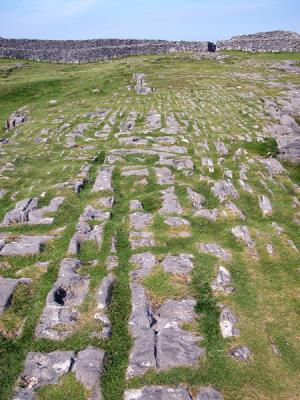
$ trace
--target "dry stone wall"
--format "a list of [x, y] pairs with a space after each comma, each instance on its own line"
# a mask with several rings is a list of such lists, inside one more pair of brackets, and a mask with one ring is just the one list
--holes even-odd
[[241, 50], [245, 51], [268, 52], [280, 52], [284, 51], [291, 52], [300, 52], [300, 35], [297, 33], [285, 31], [275, 31], [271, 32], [266, 32], [247, 35], [235, 36], [228, 40], [220, 41], [217, 42], [217, 50]]
[[0, 57], [5, 57], [27, 59], [42, 61], [49, 61], [69, 63], [76, 63], [116, 58], [133, 55], [150, 54], [156, 54], [172, 52], [191, 51], [207, 51], [208, 47], [208, 42], [177, 42], [158, 40], [121, 40], [115, 39], [85, 40], [77, 41], [73, 40], [67, 41], [42, 40], [14, 39], [10, 39], [0, 38]]

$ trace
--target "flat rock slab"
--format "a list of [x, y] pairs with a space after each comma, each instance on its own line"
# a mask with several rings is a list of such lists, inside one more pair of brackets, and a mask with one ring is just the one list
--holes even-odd
[[213, 255], [225, 261], [229, 261], [231, 257], [231, 255], [229, 251], [222, 248], [218, 245], [215, 243], [201, 243], [197, 244], [198, 249], [203, 252], [206, 253]]
[[145, 124], [146, 124], [146, 128], [149, 129], [153, 130], [161, 128], [161, 115], [155, 111], [154, 111], [147, 113]]
[[148, 177], [149, 175], [149, 171], [147, 168], [129, 167], [123, 167], [121, 171], [121, 176], [126, 177], [132, 176], [143, 177]]
[[194, 266], [193, 262], [194, 256], [191, 254], [181, 254], [178, 256], [166, 256], [163, 261], [162, 265], [164, 270], [167, 272], [175, 274], [183, 275], [187, 275], [193, 270]]
[[169, 168], [165, 167], [161, 167], [163, 168], [156, 168], [154, 169], [158, 185], [166, 185], [173, 184], [174, 182], [174, 178], [172, 173]]
[[140, 248], [147, 247], [151, 247], [155, 246], [155, 242], [154, 237], [152, 232], [139, 232], [135, 231], [137, 232], [130, 232], [129, 235], [129, 240], [131, 244], [131, 248], [134, 250]]
[[7, 237], [3, 246], [0, 252], [0, 255], [5, 256], [20, 256], [33, 255], [41, 253], [44, 244], [49, 241], [55, 238], [49, 235], [39, 236], [29, 236], [21, 235], [16, 240], [10, 241]]
[[9, 305], [12, 298], [12, 296], [20, 281], [19, 279], [15, 279], [7, 278], [0, 277], [0, 316]]
[[161, 191], [163, 202], [162, 207], [158, 212], [165, 215], [168, 214], [179, 214], [179, 215], [183, 213], [183, 209], [180, 204], [175, 193], [175, 188], [173, 187], [168, 188], [168, 189]]
[[92, 189], [92, 192], [108, 191], [112, 191], [113, 190], [112, 185], [112, 176], [114, 168], [115, 167], [100, 167], [97, 172], [97, 176], [94, 185]]
[[133, 271], [131, 271], [130, 275], [132, 279], [134, 279], [143, 277], [147, 276], [155, 265], [157, 261], [155, 257], [152, 253], [148, 252], [144, 252], [146, 253], [142, 253], [134, 255], [130, 258], [130, 263], [138, 267], [138, 268]]
[[90, 400], [102, 400], [102, 396], [100, 387], [104, 361], [105, 355], [103, 351], [90, 346], [84, 350], [80, 351], [77, 356], [73, 370], [75, 375], [76, 379], [84, 385], [87, 389], [91, 391]]
[[196, 300], [192, 299], [185, 299], [180, 301], [168, 300], [156, 311], [155, 318], [157, 322], [155, 329], [157, 333], [157, 340], [156, 344], [157, 354], [157, 365], [159, 369], [164, 370], [171, 368], [182, 366], [196, 366], [200, 357], [205, 353], [204, 349], [199, 347], [198, 343], [202, 338], [195, 335], [181, 328], [181, 325], [185, 323], [191, 323], [197, 318], [194, 309], [196, 305]]
[[130, 331], [134, 341], [133, 347], [130, 352], [129, 363], [127, 370], [127, 379], [145, 374], [149, 369], [157, 369], [164, 370], [181, 366], [196, 366], [199, 358], [204, 354], [205, 350], [198, 346], [199, 341], [202, 339], [181, 328], [181, 324], [194, 322], [196, 315], [194, 309], [197, 302], [193, 299], [185, 299], [180, 301], [168, 300], [155, 312], [152, 309], [151, 304], [146, 295], [144, 287], [140, 284], [136, 282], [131, 282], [131, 292], [132, 310], [129, 322]]
[[72, 351], [55, 351], [51, 353], [39, 353], [31, 352], [27, 354], [24, 370], [20, 376], [17, 388], [13, 395], [13, 400], [36, 400], [36, 391], [41, 388], [47, 385], [56, 385], [65, 374], [72, 372], [75, 374], [75, 378], [86, 388], [91, 392], [89, 399], [94, 400], [102, 400], [101, 390], [100, 388], [105, 354], [103, 351], [90, 346], [76, 354]]
[[23, 386], [31, 391], [38, 389], [46, 385], [57, 384], [62, 376], [70, 371], [75, 358], [75, 353], [71, 351], [56, 351], [51, 353], [38, 353], [32, 352], [28, 353], [25, 362], [25, 367], [20, 377]]
[[139, 212], [135, 212], [135, 213], [130, 214], [130, 228], [136, 230], [141, 230], [145, 229], [150, 225], [151, 225], [153, 221], [153, 217], [152, 214], [148, 213]]
[[140, 138], [139, 136], [130, 136], [132, 137], [127, 137], [121, 138], [119, 139], [119, 143], [122, 145], [131, 145], [142, 146], [147, 145], [149, 141], [148, 140], [144, 138]]
[[46, 338], [54, 340], [60, 340], [72, 334], [78, 320], [79, 316], [78, 308], [82, 303], [88, 292], [89, 286], [89, 279], [86, 277], [77, 273], [77, 269], [81, 266], [81, 262], [79, 260], [71, 258], [66, 258], [61, 263], [58, 278], [52, 289], [49, 293], [46, 300], [46, 305], [37, 326], [35, 334], [38, 337]]
[[131, 299], [132, 309], [129, 321], [129, 326], [130, 332], [134, 340], [134, 343], [129, 356], [129, 361], [126, 375], [127, 379], [137, 376], [143, 375], [149, 368], [156, 368], [156, 360], [154, 351], [155, 347], [155, 334], [152, 328], [154, 322], [151, 306], [146, 296], [144, 287], [138, 283], [134, 282], [130, 284], [131, 292]]
[[132, 389], [126, 390], [124, 396], [124, 400], [192, 400], [192, 398], [188, 392], [182, 387], [178, 387], [174, 388], [173, 387], [153, 386], [145, 387], [141, 389]]

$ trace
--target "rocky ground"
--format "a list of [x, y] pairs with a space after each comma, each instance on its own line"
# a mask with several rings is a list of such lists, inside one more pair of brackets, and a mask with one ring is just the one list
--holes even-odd
[[300, 127], [300, 54], [253, 54], [229, 52], [208, 58], [192, 54], [135, 57], [109, 62], [74, 65], [60, 65], [2, 59], [0, 63], [0, 117], [3, 128], [0, 138], [0, 373], [1, 400], [62, 400], [193, 400], [298, 399], [300, 360], [299, 328], [300, 238]]

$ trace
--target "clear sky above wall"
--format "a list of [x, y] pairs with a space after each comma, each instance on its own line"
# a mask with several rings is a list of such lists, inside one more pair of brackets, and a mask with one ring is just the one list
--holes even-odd
[[107, 38], [137, 38], [187, 40], [213, 40], [229, 38], [234, 35], [281, 29], [300, 32], [300, 0], [173, 0], [0, 0], [0, 36], [14, 38], [69, 39]]

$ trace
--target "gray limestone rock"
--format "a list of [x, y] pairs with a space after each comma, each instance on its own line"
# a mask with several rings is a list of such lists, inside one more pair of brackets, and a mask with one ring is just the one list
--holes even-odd
[[242, 211], [232, 202], [229, 201], [225, 203], [225, 207], [233, 214], [237, 216], [242, 220], [246, 220], [246, 218]]
[[227, 155], [228, 153], [228, 147], [221, 141], [219, 140], [215, 142], [215, 144], [216, 150], [219, 155]]
[[194, 210], [198, 210], [202, 209], [205, 203], [205, 198], [200, 194], [194, 191], [189, 187], [187, 189], [187, 194], [192, 204]]
[[119, 260], [117, 256], [111, 255], [112, 256], [108, 256], [106, 260], [106, 267], [108, 271], [109, 271], [113, 270], [117, 268], [119, 264]]
[[222, 305], [221, 309], [220, 320], [219, 322], [222, 336], [225, 338], [237, 336], [241, 335], [239, 329], [235, 328], [236, 323], [238, 322], [237, 318], [233, 312], [227, 307]]
[[63, 204], [64, 200], [64, 197], [57, 197], [53, 199], [52, 199], [48, 206], [43, 207], [39, 209], [35, 208], [34, 208], [29, 211], [28, 218], [28, 224], [36, 225], [37, 224], [52, 224], [55, 218], [51, 217], [45, 217], [45, 214], [49, 213], [53, 213], [57, 211], [59, 207]]
[[214, 172], [214, 164], [212, 160], [212, 159], [205, 157], [203, 157], [202, 160], [202, 164], [203, 168], [207, 168], [211, 174], [212, 173]]
[[224, 400], [224, 398], [220, 392], [211, 387], [204, 387], [206, 388], [202, 388], [195, 398], [195, 400]]
[[145, 289], [139, 283], [131, 282], [132, 304], [132, 311], [129, 323], [131, 334], [134, 339], [134, 344], [131, 350], [129, 360], [129, 365], [127, 371], [127, 378], [143, 375], [147, 370], [156, 368], [164, 370], [174, 367], [183, 366], [193, 366], [197, 364], [198, 360], [203, 354], [205, 350], [198, 346], [198, 342], [202, 339], [181, 328], [182, 324], [191, 322], [197, 317], [194, 308], [197, 302], [192, 299], [187, 299], [179, 301], [168, 300], [154, 313], [148, 300], [145, 293]]
[[102, 207], [107, 208], [112, 208], [114, 204], [114, 197], [103, 197], [98, 200], [98, 204]]
[[249, 230], [247, 226], [237, 226], [231, 229], [232, 232], [236, 238], [241, 240], [249, 247], [254, 247], [255, 245], [254, 241], [251, 239]]
[[23, 387], [29, 391], [33, 392], [38, 389], [46, 385], [57, 384], [62, 376], [71, 370], [75, 355], [73, 351], [55, 351], [51, 353], [38, 353], [32, 352], [28, 353], [25, 362], [25, 367], [20, 377], [21, 382]]
[[230, 251], [222, 249], [220, 246], [215, 243], [199, 243], [197, 246], [199, 250], [213, 255], [224, 260], [224, 261], [228, 261], [231, 257]]
[[140, 138], [139, 136], [131, 136], [129, 137], [119, 138], [119, 143], [122, 145], [127, 145], [144, 146], [148, 144], [148, 140], [144, 138]]
[[72, 186], [75, 192], [78, 193], [83, 189], [85, 185], [88, 180], [88, 177], [91, 166], [90, 165], [85, 163], [81, 168], [78, 175], [77, 176], [72, 182], [68, 183], [68, 185]]
[[263, 215], [266, 216], [272, 214], [273, 211], [271, 203], [267, 196], [263, 195], [260, 195], [259, 198], [259, 206], [261, 210]]
[[6, 122], [6, 128], [7, 130], [11, 130], [17, 126], [22, 124], [26, 122], [28, 117], [27, 118], [27, 113], [24, 112], [24, 109], [20, 109], [20, 110], [15, 112], [10, 115]]
[[193, 270], [194, 266], [193, 262], [194, 256], [191, 254], [181, 254], [178, 256], [171, 256], [169, 255], [165, 257], [162, 264], [163, 268], [166, 272], [169, 272], [174, 274], [187, 275]]
[[168, 217], [164, 222], [164, 223], [172, 228], [173, 228], [171, 235], [173, 237], [188, 237], [192, 236], [190, 231], [191, 225], [189, 221], [180, 217]]
[[135, 213], [130, 214], [130, 228], [136, 230], [141, 230], [145, 229], [150, 225], [151, 225], [153, 221], [153, 217], [152, 214], [148, 213], [139, 212], [135, 212]]
[[219, 215], [219, 213], [218, 209], [208, 209], [202, 208], [198, 210], [192, 215], [195, 217], [200, 217], [209, 219], [211, 221], [215, 222], [217, 219]]
[[159, 144], [153, 144], [152, 148], [160, 152], [165, 152], [179, 154], [187, 154], [187, 150], [185, 147], [181, 146], [163, 146]]
[[285, 172], [285, 170], [282, 165], [277, 159], [273, 158], [269, 158], [265, 159], [259, 159], [266, 167], [268, 169], [269, 173], [271, 176], [275, 176], [279, 174], [281, 174]]
[[172, 173], [169, 168], [165, 167], [161, 167], [163, 168], [154, 168], [157, 180], [157, 183], [160, 185], [166, 185], [173, 184], [174, 182], [174, 178]]
[[230, 350], [229, 354], [234, 358], [241, 361], [247, 361], [249, 360], [251, 356], [251, 352], [249, 348], [245, 346], [238, 346], [240, 347], [235, 347]]
[[104, 224], [96, 225], [93, 227], [88, 224], [89, 223], [83, 222], [79, 222], [76, 227], [76, 232], [71, 239], [69, 244], [68, 251], [69, 255], [75, 255], [79, 254], [80, 250], [81, 243], [87, 241], [95, 241], [99, 249], [101, 247], [103, 236]]
[[182, 214], [183, 210], [179, 202], [175, 193], [175, 188], [173, 187], [169, 187], [169, 188], [160, 192], [161, 193], [163, 194], [163, 203], [162, 207], [159, 211], [160, 214]]
[[41, 253], [44, 244], [48, 241], [52, 240], [55, 237], [46, 235], [42, 236], [29, 236], [21, 235], [17, 239], [10, 241], [8, 237], [4, 238], [4, 242], [1, 246], [1, 239], [0, 242], [0, 255], [5, 256], [21, 256], [32, 255]]
[[141, 73], [138, 73], [134, 74], [133, 78], [136, 83], [134, 88], [137, 94], [147, 94], [152, 92], [155, 91], [154, 89], [146, 86], [145, 79], [145, 74]]
[[151, 306], [147, 299], [143, 286], [137, 283], [131, 283], [131, 296], [132, 310], [129, 322], [129, 326], [131, 334], [134, 340], [134, 343], [130, 353], [128, 366], [126, 375], [127, 379], [137, 376], [143, 375], [149, 368], [156, 368], [156, 361], [154, 349], [155, 349], [155, 334], [151, 326], [155, 323], [152, 313]]
[[157, 336], [156, 348], [157, 350], [157, 365], [159, 369], [164, 370], [171, 368], [182, 366], [193, 366], [197, 365], [199, 358], [206, 352], [198, 346], [198, 342], [203, 338], [195, 336], [191, 333], [182, 329], [181, 326], [184, 323], [190, 323], [194, 321], [196, 317], [194, 309], [196, 305], [196, 301], [193, 299], [185, 299], [180, 301], [170, 300], [166, 300], [164, 304], [158, 309], [155, 315], [156, 322], [155, 329]]
[[131, 246], [133, 250], [144, 247], [151, 247], [155, 246], [155, 242], [154, 237], [152, 232], [148, 232], [142, 231], [144, 232], [130, 232], [129, 235], [129, 240], [131, 244]]
[[231, 182], [222, 180], [214, 183], [212, 190], [212, 191], [217, 198], [222, 202], [228, 198], [230, 196], [236, 199], [240, 197], [238, 193]]
[[0, 315], [2, 314], [9, 305], [11, 301], [14, 292], [18, 285], [20, 281], [19, 279], [15, 279], [0, 277]]
[[221, 266], [218, 269], [217, 275], [211, 286], [213, 291], [223, 291], [228, 294], [233, 292], [233, 288], [229, 285], [231, 285], [231, 274], [225, 267]]
[[189, 221], [181, 217], [169, 217], [163, 222], [167, 225], [178, 228], [191, 227], [191, 225]]
[[[46, 305], [36, 329], [36, 336], [56, 340], [63, 339], [71, 334], [79, 317], [79, 313], [78, 309], [88, 292], [89, 284], [89, 279], [82, 275], [78, 274], [76, 270], [81, 266], [81, 261], [71, 258], [67, 258], [62, 261], [57, 280], [52, 289], [49, 293], [46, 300]], [[59, 327], [62, 329], [57, 329]]]
[[90, 205], [88, 205], [84, 210], [83, 214], [80, 216], [79, 221], [81, 223], [83, 223], [87, 221], [92, 220], [99, 222], [102, 222], [108, 220], [110, 217], [110, 212], [105, 212], [97, 209]]
[[147, 177], [149, 176], [149, 172], [147, 168], [131, 167], [123, 167], [121, 171], [121, 176], [126, 177], [132, 176], [143, 177]]
[[131, 200], [130, 203], [130, 211], [143, 211], [143, 207], [141, 202], [138, 200]]
[[131, 271], [130, 275], [132, 279], [140, 278], [143, 277], [147, 276], [155, 265], [157, 261], [155, 257], [152, 253], [148, 252], [144, 253], [142, 253], [134, 255], [130, 258], [130, 263], [138, 267], [138, 268], [133, 271]]
[[174, 154], [170, 153], [160, 153], [159, 155], [159, 159], [158, 164], [163, 165], [170, 166], [174, 168], [179, 171], [189, 171], [192, 175], [192, 173], [194, 169], [194, 164], [191, 158], [187, 156], [174, 158]]
[[192, 400], [192, 399], [188, 392], [184, 388], [179, 386], [174, 388], [173, 387], [157, 386], [147, 386], [149, 387], [144, 387], [140, 389], [132, 389], [126, 390], [124, 396], [124, 400]]
[[13, 394], [12, 400], [36, 400], [36, 396], [34, 392], [30, 389], [22, 388], [17, 388]]
[[105, 310], [107, 307], [110, 301], [114, 284], [116, 280], [115, 276], [111, 273], [108, 276], [103, 279], [97, 291], [96, 297], [97, 303], [97, 309], [100, 310]]
[[7, 213], [6, 214], [0, 226], [4, 226], [2, 227], [8, 226], [12, 224], [19, 223], [24, 223], [28, 222], [28, 217], [29, 213], [32, 209], [36, 208], [38, 203], [38, 199], [36, 198], [31, 198], [20, 201], [16, 204], [15, 208]]
[[84, 385], [87, 389], [91, 391], [90, 400], [102, 400], [102, 396], [100, 388], [102, 374], [105, 354], [103, 351], [90, 346], [84, 350], [80, 351], [77, 356], [73, 370], [75, 375], [76, 379]]
[[113, 190], [112, 185], [112, 176], [114, 168], [115, 167], [100, 167], [97, 172], [97, 176], [94, 185], [92, 189], [92, 192], [108, 191], [112, 191]]
[[155, 111], [152, 111], [148, 113], [146, 117], [146, 128], [151, 130], [160, 129], [161, 127], [161, 115]]

